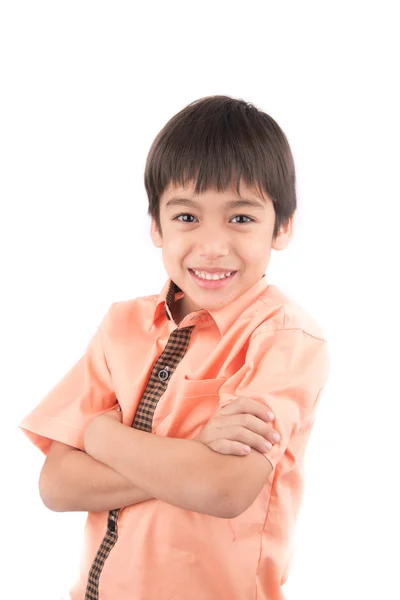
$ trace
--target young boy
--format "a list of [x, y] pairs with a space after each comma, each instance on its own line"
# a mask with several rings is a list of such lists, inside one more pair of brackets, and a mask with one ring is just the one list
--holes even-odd
[[265, 279], [271, 251], [286, 248], [292, 236], [296, 206], [295, 167], [285, 134], [271, 117], [247, 102], [224, 96], [212, 96], [191, 103], [171, 119], [154, 140], [144, 169], [153, 244], [160, 248], [168, 278], [160, 294], [113, 303], [89, 343], [86, 353], [19, 426], [46, 457], [39, 481], [41, 499], [53, 511], [88, 510], [80, 577], [71, 590], [71, 600], [281, 600], [292, 551], [292, 536], [301, 501], [303, 460], [321, 392], [327, 381], [329, 360], [326, 341], [314, 318]]

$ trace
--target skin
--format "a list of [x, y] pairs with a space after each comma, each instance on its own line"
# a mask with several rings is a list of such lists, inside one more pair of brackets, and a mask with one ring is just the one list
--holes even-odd
[[[155, 246], [162, 249], [162, 255], [164, 266], [169, 276], [182, 290], [185, 294], [178, 304], [176, 317], [181, 320], [190, 313], [200, 309], [217, 310], [234, 300], [255, 284], [264, 274], [269, 263], [271, 250], [282, 250], [287, 247], [293, 235], [293, 223], [294, 215], [285, 227], [281, 227], [274, 240], [275, 211], [272, 200], [264, 193], [265, 199], [255, 190], [242, 183], [239, 190], [240, 196], [233, 187], [225, 191], [208, 190], [200, 194], [194, 194], [194, 183], [183, 187], [170, 184], [160, 197], [160, 212], [161, 232], [157, 226], [156, 222], [152, 217], [150, 233]], [[189, 267], [217, 267], [238, 271], [228, 285], [219, 290], [201, 288], [193, 280], [188, 270]], [[260, 208], [245, 206], [229, 207], [231, 201], [242, 199], [256, 200]], [[180, 205], [168, 205], [171, 199], [184, 199]], [[190, 200], [197, 202], [197, 206], [191, 205]]]

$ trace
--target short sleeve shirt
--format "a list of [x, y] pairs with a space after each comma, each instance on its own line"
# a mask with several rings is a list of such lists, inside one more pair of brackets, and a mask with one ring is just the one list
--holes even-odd
[[[327, 381], [330, 361], [325, 336], [310, 314], [289, 298], [276, 286], [268, 283], [265, 275], [246, 292], [216, 312], [203, 309], [190, 313], [178, 324], [172, 317], [174, 303], [185, 294], [171, 279], [167, 280], [160, 294], [116, 302], [111, 305], [81, 358], [22, 421], [20, 427], [33, 443], [46, 455], [53, 439], [83, 450], [83, 434], [90, 419], [120, 405], [125, 425], [138, 427], [158, 436], [193, 439], [218, 409], [243, 394], [268, 406], [275, 414], [274, 426], [282, 440], [263, 456], [272, 464], [272, 472], [252, 505], [236, 518], [225, 519], [194, 512], [154, 499], [126, 507], [119, 511], [88, 512], [79, 578], [70, 590], [71, 600], [132, 600], [216, 600], [222, 598], [233, 600], [283, 600], [282, 586], [287, 579], [293, 548], [294, 527], [302, 501], [304, 456], [322, 391]], [[112, 549], [101, 563], [96, 583], [91, 589], [88, 580], [107, 536]], [[118, 531], [110, 532], [110, 518], [114, 514]]]

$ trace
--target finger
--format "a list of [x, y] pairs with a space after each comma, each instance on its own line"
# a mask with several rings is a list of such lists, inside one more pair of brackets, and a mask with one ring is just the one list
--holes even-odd
[[257, 434], [267, 440], [274, 444], [278, 443], [280, 440], [280, 435], [276, 430], [272, 428], [272, 425], [253, 415], [248, 413], [237, 413], [239, 414], [224, 415], [220, 414], [214, 417], [215, 426], [216, 424], [220, 432], [218, 437], [228, 437], [226, 434], [226, 428], [231, 428], [237, 426], [245, 428], [251, 432]]
[[260, 402], [245, 396], [239, 396], [217, 411], [219, 413], [224, 414], [230, 414], [249, 413], [267, 422], [274, 420], [275, 416], [269, 407]]
[[228, 455], [234, 455], [241, 456], [249, 454], [251, 447], [236, 441], [231, 440], [227, 439], [221, 439], [213, 442], [208, 445], [211, 449], [218, 453]]
[[267, 423], [251, 414], [243, 414], [233, 415], [229, 417], [232, 425], [238, 425], [243, 427], [263, 437], [264, 439], [270, 441], [273, 445], [279, 442], [281, 438], [280, 434], [273, 428], [271, 424]]
[[267, 406], [261, 402], [249, 397], [243, 396], [238, 396], [238, 402], [241, 406], [243, 410], [242, 412], [249, 412], [249, 413], [259, 417], [265, 419], [265, 421], [273, 421], [275, 418], [274, 412], [270, 408], [267, 404]]
[[273, 445], [270, 441], [265, 439], [263, 436], [253, 432], [241, 426], [235, 425], [235, 426], [227, 427], [220, 429], [220, 439], [230, 440], [233, 442], [238, 442], [247, 445], [256, 450], [263, 453], [270, 451]]

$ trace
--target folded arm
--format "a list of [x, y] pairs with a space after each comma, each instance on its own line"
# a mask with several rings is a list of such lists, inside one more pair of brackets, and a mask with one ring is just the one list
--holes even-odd
[[260, 492], [273, 468], [270, 462], [260, 453], [254, 450], [247, 456], [222, 455], [213, 451], [199, 442], [192, 440], [163, 437], [131, 428], [106, 416], [101, 415], [92, 421], [86, 429], [84, 439], [85, 450], [89, 455], [113, 469], [152, 497], [185, 509], [222, 518], [233, 518], [248, 508]]
[[110, 467], [96, 460], [84, 452], [60, 442], [53, 441], [42, 469], [39, 482], [39, 490], [41, 498], [48, 509], [59, 512], [70, 511], [88, 511], [99, 512], [123, 507], [145, 501], [154, 498]]

